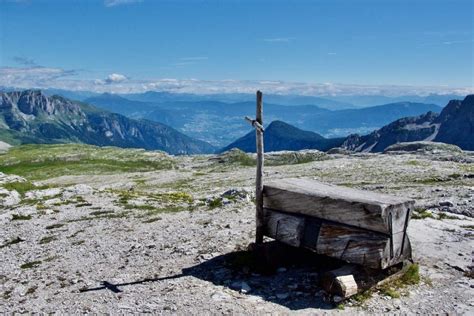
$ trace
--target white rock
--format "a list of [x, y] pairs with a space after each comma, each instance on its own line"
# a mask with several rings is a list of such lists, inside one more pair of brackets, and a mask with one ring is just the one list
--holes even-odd
[[79, 184], [74, 186], [66, 188], [66, 189], [63, 194], [63, 197], [67, 199], [76, 196], [81, 195], [81, 196], [85, 195], [89, 195], [93, 193], [94, 189], [91, 186], [83, 184]]
[[25, 198], [28, 199], [40, 199], [57, 195], [61, 193], [61, 189], [59, 188], [50, 188], [52, 189], [38, 190], [30, 191], [25, 193]]
[[16, 191], [15, 190], [11, 191], [5, 190], [7, 189], [0, 188], [0, 195], [5, 195], [4, 197], [0, 198], [0, 205], [5, 206], [11, 206], [16, 205], [21, 202], [21, 197], [19, 193]]

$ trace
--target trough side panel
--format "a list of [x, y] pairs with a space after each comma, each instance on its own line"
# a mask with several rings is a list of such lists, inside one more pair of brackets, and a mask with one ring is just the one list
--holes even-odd
[[360, 229], [325, 222], [321, 225], [316, 252], [318, 253], [341, 259], [348, 262], [362, 265], [366, 267], [377, 269], [382, 269], [382, 261], [387, 261], [385, 250], [390, 241], [389, 237], [382, 234], [372, 232]]

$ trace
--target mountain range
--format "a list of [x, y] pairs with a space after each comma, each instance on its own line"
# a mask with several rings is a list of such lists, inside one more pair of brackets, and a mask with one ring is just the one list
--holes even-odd
[[[54, 95], [48, 95], [38, 90], [26, 90], [0, 94], [0, 140], [13, 144], [24, 143], [57, 143], [76, 142], [104, 146], [132, 147], [165, 151], [172, 154], [193, 154], [215, 152], [217, 147], [192, 137], [197, 135], [202, 139], [213, 139], [219, 144], [231, 139], [226, 146], [219, 146], [224, 150], [236, 147], [246, 151], [255, 151], [255, 136], [253, 131], [243, 119], [243, 115], [251, 115], [255, 106], [253, 102], [225, 103], [218, 101], [179, 101], [158, 103], [127, 99], [120, 95], [108, 94], [91, 96], [85, 100], [102, 108]], [[312, 105], [291, 106], [265, 103], [265, 120], [273, 122], [266, 127], [265, 138], [266, 151], [312, 149], [327, 150], [334, 147], [340, 147], [347, 150], [369, 152], [380, 152], [392, 144], [413, 141], [434, 141], [454, 144], [466, 150], [474, 150], [474, 95], [469, 95], [463, 100], [453, 100], [443, 109], [433, 104], [403, 102], [359, 109], [348, 109], [332, 111]], [[337, 127], [342, 130], [354, 128], [362, 130], [386, 121], [391, 118], [392, 122], [365, 135], [353, 134], [346, 137], [329, 138], [312, 131], [317, 127], [324, 130]], [[308, 130], [302, 130], [300, 126], [309, 126]], [[440, 114], [432, 110], [442, 110]], [[295, 121], [298, 126], [292, 126]]]
[[[227, 103], [215, 100], [173, 101], [170, 93], [149, 92], [144, 94], [123, 96], [112, 94], [104, 94], [85, 99], [84, 101], [107, 110], [125, 115], [134, 118], [144, 118], [172, 126], [182, 132], [195, 138], [206, 141], [218, 147], [222, 147], [242, 136], [250, 129], [243, 119], [244, 116], [251, 115], [255, 112], [255, 101]], [[281, 120], [299, 128], [316, 132], [326, 137], [343, 137], [353, 133], [368, 133], [396, 119], [406, 116], [418, 115], [430, 111], [438, 112], [442, 109], [438, 105], [420, 103], [402, 102], [358, 109], [330, 110], [312, 104], [304, 105], [285, 105], [270, 103], [272, 99], [270, 94], [270, 98], [265, 95], [264, 110], [264, 122], [270, 122], [276, 120]], [[310, 97], [293, 97], [293, 101], [311, 101]], [[290, 100], [291, 95], [286, 98]]]
[[[474, 95], [469, 95], [463, 101], [457, 100], [450, 101], [440, 114], [430, 111], [422, 115], [402, 118], [395, 121], [367, 135], [361, 136], [357, 134], [350, 135], [346, 138], [326, 138], [316, 133], [302, 130], [283, 122], [277, 121], [272, 122], [265, 131], [264, 136], [265, 151], [295, 150], [304, 149], [316, 149], [325, 151], [333, 147], [340, 147], [347, 150], [359, 152], [382, 152], [389, 146], [400, 142], [429, 141], [442, 142], [456, 145], [465, 150], [474, 150]], [[253, 131], [223, 148], [223, 152], [232, 148], [238, 148], [247, 152], [255, 152], [255, 134]]]
[[194, 139], [164, 124], [145, 120], [134, 120], [119, 114], [109, 112], [84, 103], [69, 100], [60, 96], [48, 96], [38, 90], [27, 90], [0, 94], [0, 139], [12, 144], [25, 143], [60, 143], [75, 142], [103, 146], [111, 146], [141, 148], [152, 150], [162, 150], [172, 154], [192, 154], [213, 152], [216, 148], [205, 142]]

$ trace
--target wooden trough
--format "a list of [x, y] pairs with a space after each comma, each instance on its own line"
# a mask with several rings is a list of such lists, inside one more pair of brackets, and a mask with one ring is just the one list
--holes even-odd
[[304, 179], [282, 179], [264, 185], [263, 194], [264, 222], [264, 235], [296, 247], [305, 247], [318, 253], [374, 269], [384, 269], [411, 258], [411, 249], [409, 239], [406, 233], [414, 201], [371, 192], [325, 184], [317, 181]]
[[345, 298], [356, 293], [362, 288], [351, 273], [363, 271], [368, 275], [367, 271], [381, 271], [410, 260], [412, 252], [407, 230], [414, 204], [413, 200], [383, 194], [326, 184], [311, 179], [279, 179], [263, 185], [263, 135], [264, 131], [262, 119], [263, 110], [262, 93], [257, 91], [257, 116], [256, 120], [245, 117], [256, 128], [257, 160], [256, 193], [256, 245], [263, 243], [263, 236], [267, 236], [288, 245], [305, 248], [320, 254], [346, 261], [350, 265], [326, 274], [323, 283], [324, 288], [330, 292], [334, 290], [333, 284], [339, 284], [334, 293]]

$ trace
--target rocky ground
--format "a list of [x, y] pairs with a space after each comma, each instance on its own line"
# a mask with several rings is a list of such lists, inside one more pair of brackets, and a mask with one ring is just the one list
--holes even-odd
[[[357, 297], [337, 306], [329, 302], [317, 283], [323, 268], [308, 257], [306, 261], [276, 266], [274, 271], [256, 270], [253, 259], [245, 249], [254, 237], [253, 158], [236, 151], [219, 156], [190, 156], [170, 157], [160, 154], [137, 152], [132, 153], [170, 162], [150, 168], [114, 170], [96, 161], [95, 171], [77, 167], [77, 152], [74, 159], [61, 157], [61, 164], [48, 165], [44, 170], [44, 160], [31, 158], [31, 167], [14, 168], [16, 161], [27, 155], [7, 153], [1, 160], [0, 199], [3, 206], [0, 210], [0, 312], [119, 313], [207, 314], [316, 313], [474, 313], [474, 281], [472, 277], [474, 225], [474, 153], [432, 150], [411, 152], [396, 151], [385, 154], [354, 154], [336, 153], [328, 155], [317, 152], [285, 152], [269, 156], [264, 178], [307, 177], [330, 183], [414, 198], [417, 202], [417, 209], [408, 228], [416, 261], [420, 267], [421, 281], [414, 285], [402, 285], [389, 291], [381, 289]], [[50, 168], [62, 168], [60, 173]]]

